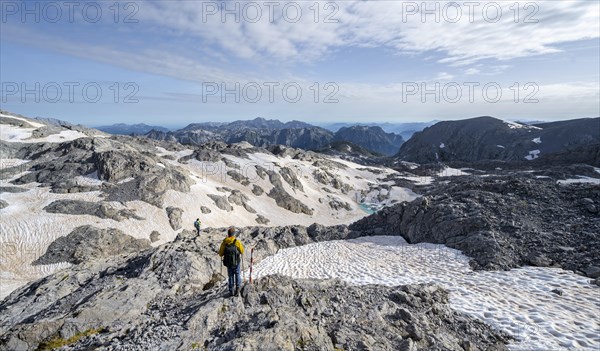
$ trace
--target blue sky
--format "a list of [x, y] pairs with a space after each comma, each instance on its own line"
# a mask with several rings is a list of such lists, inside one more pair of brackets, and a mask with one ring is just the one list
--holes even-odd
[[[554, 120], [600, 116], [600, 6], [598, 1], [537, 1], [428, 2], [424, 10], [422, 1], [362, 1], [324, 2], [304, 1], [272, 2], [152, 1], [42, 2], [1, 1], [0, 64], [3, 109], [29, 116], [52, 117], [92, 126], [116, 123], [147, 123], [174, 127], [201, 121], [226, 121], [260, 117], [313, 122], [400, 122], [456, 119], [487, 115], [508, 119]], [[223, 18], [223, 6], [232, 11]]]

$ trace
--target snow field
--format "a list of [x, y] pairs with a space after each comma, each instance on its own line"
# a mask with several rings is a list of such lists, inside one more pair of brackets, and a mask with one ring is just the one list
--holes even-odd
[[0, 124], [0, 140], [8, 142], [13, 142], [32, 143], [43, 142], [58, 143], [73, 140], [88, 136], [78, 131], [68, 130], [64, 130], [56, 134], [52, 134], [42, 138], [32, 138], [32, 134], [35, 130], [45, 126], [46, 125], [10, 115], [0, 114], [0, 117], [8, 118], [23, 121], [34, 127], [32, 128], [23, 128], [7, 124]]
[[[342, 241], [323, 242], [281, 250], [276, 255], [266, 258], [254, 267], [253, 279], [272, 274], [281, 274], [295, 278], [340, 279], [352, 284], [381, 284], [389, 286], [419, 283], [436, 283], [451, 291], [450, 302], [452, 308], [483, 320], [494, 327], [507, 332], [518, 340], [510, 345], [510, 350], [561, 350], [570, 349], [597, 350], [600, 345], [600, 288], [589, 283], [589, 279], [561, 269], [530, 267], [525, 267], [508, 271], [473, 271], [468, 264], [469, 259], [458, 251], [441, 245], [429, 244], [409, 245], [401, 237], [381, 236]], [[553, 288], [562, 290], [562, 296], [552, 293]]]

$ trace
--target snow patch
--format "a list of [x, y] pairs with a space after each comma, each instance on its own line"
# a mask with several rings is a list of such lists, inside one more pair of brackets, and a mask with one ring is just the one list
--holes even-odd
[[21, 142], [25, 139], [30, 138], [35, 128], [22, 128], [11, 125], [2, 124], [0, 127], [0, 140], [8, 142]]
[[75, 140], [75, 139], [87, 137], [87, 135], [78, 131], [70, 130], [62, 130], [60, 133], [52, 134], [42, 138], [31, 138], [33, 131], [45, 125], [33, 122], [24, 119], [5, 115], [1, 115], [4, 117], [21, 120], [30, 124], [35, 128], [24, 128], [6, 124], [2, 124], [0, 128], [0, 140], [8, 142], [35, 143], [45, 142], [54, 143], [58, 143]]
[[537, 149], [535, 150], [529, 151], [529, 154], [524, 157], [525, 159], [529, 160], [533, 160], [539, 157], [540, 151], [541, 150]]
[[10, 118], [13, 119], [25, 122], [27, 123], [36, 129], [44, 126], [46, 125], [38, 122], [35, 122], [31, 120], [24, 118], [6, 114], [0, 113], [0, 117]]
[[532, 129], [541, 130], [542, 128], [530, 125], [526, 125], [510, 121], [502, 121], [507, 124], [510, 129]]
[[452, 168], [447, 166], [436, 174], [438, 175], [436, 176], [442, 177], [453, 176], [457, 176], [470, 175], [470, 174], [465, 172], [461, 169]]
[[78, 176], [74, 178], [75, 183], [82, 186], [101, 186], [104, 182], [99, 179], [97, 171], [93, 171], [95, 172], [82, 176]]
[[531, 141], [537, 144], [541, 144], [542, 143], [541, 138], [542, 137], [539, 137], [535, 138]]
[[504, 150], [505, 146], [501, 145], [495, 145], [499, 148], [503, 148]]
[[562, 180], [558, 180], [557, 183], [562, 185], [567, 184], [580, 184], [584, 183], [589, 184], [596, 184], [600, 185], [600, 179], [584, 176], [577, 176], [578, 178]]
[[440, 143], [440, 146], [438, 146], [442, 149], [445, 148], [445, 144], [444, 143]]
[[[426, 243], [413, 245], [396, 236], [382, 236], [340, 241], [329, 241], [280, 250], [276, 255], [266, 258], [254, 267], [254, 279], [272, 274], [280, 274], [297, 278], [328, 279], [337, 278], [356, 285], [375, 284], [394, 286], [406, 284], [433, 283], [440, 285], [450, 291], [450, 306], [456, 310], [483, 320], [493, 326], [514, 336], [518, 341], [509, 345], [510, 350], [546, 349], [550, 350], [587, 348], [597, 350], [600, 345], [600, 336], [596, 332], [600, 327], [597, 311], [600, 301], [599, 287], [589, 284], [588, 279], [565, 270], [553, 268], [525, 267], [508, 271], [473, 271], [469, 265], [469, 259], [459, 251], [440, 245]], [[550, 291], [557, 288], [563, 291], [562, 297], [556, 295]]]

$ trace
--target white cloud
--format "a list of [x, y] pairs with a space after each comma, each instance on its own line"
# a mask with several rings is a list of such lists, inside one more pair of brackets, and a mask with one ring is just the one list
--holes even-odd
[[470, 68], [466, 70], [465, 69], [465, 74], [468, 75], [475, 75], [480, 73], [480, 70], [475, 68]]
[[[440, 62], [456, 65], [465, 65], [489, 58], [502, 60], [558, 52], [557, 44], [566, 42], [599, 37], [600, 29], [599, 24], [600, 4], [594, 1], [576, 0], [570, 1], [542, 1], [518, 4], [520, 8], [518, 17], [511, 7], [515, 2], [478, 2], [479, 6], [473, 7], [472, 19], [466, 2], [458, 2], [463, 14], [455, 24], [450, 21], [454, 17], [449, 1], [430, 2], [425, 5], [430, 9], [439, 5], [438, 22], [432, 14], [423, 16], [423, 2], [387, 1], [383, 2], [365, 1], [333, 2], [338, 7], [328, 11], [323, 10], [324, 3], [320, 3], [320, 20], [314, 21], [315, 5], [311, 2], [291, 2], [301, 7], [303, 16], [295, 24], [285, 20], [281, 10], [287, 2], [279, 2], [274, 22], [269, 21], [268, 7], [262, 6], [263, 16], [255, 24], [243, 19], [237, 24], [230, 15], [224, 23], [219, 15], [206, 16], [202, 2], [190, 1], [160, 1], [144, 2], [140, 14], [144, 21], [151, 21], [167, 28], [202, 38], [241, 58], [265, 59], [269, 58], [299, 61], [320, 59], [338, 48], [350, 46], [369, 47], [391, 47], [402, 53], [419, 53], [435, 51], [442, 55]], [[339, 23], [324, 23], [324, 15], [333, 11]], [[496, 23], [492, 23], [495, 6], [499, 6], [502, 15]], [[483, 8], [487, 8], [488, 15], [484, 15]], [[420, 8], [413, 13], [414, 5]], [[527, 20], [538, 23], [523, 23]]]
[[434, 79], [434, 80], [439, 81], [449, 81], [453, 79], [454, 77], [454, 76], [446, 72], [440, 72]]

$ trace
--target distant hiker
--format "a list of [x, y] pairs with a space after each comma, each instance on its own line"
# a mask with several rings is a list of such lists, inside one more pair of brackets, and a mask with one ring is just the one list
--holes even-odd
[[[231, 296], [239, 294], [239, 289], [241, 281], [240, 269], [241, 255], [245, 252], [242, 243], [234, 236], [238, 234], [238, 232], [234, 227], [228, 229], [227, 234], [228, 236], [222, 242], [218, 253], [223, 259], [223, 264], [227, 267], [228, 273], [228, 288]], [[235, 286], [235, 292], [234, 289], [234, 284]]]
[[201, 222], [199, 218], [197, 218], [194, 223], [194, 226], [197, 232], [197, 235], [201, 234], [200, 233]]

